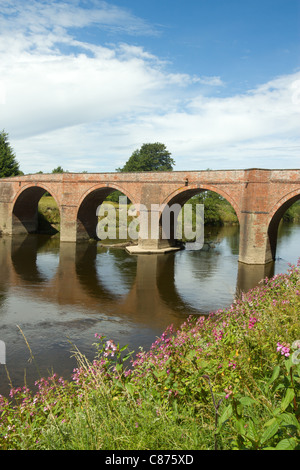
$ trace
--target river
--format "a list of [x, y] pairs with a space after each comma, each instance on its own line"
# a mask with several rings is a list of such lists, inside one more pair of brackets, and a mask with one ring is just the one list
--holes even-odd
[[[25, 237], [0, 238], [0, 340], [6, 344], [6, 367], [0, 364], [0, 394], [7, 395], [10, 387], [7, 376], [7, 370], [13, 386], [23, 386], [25, 382], [31, 387], [39, 376], [47, 376], [53, 372], [69, 379], [76, 362], [72, 351], [77, 348], [91, 360], [94, 355], [95, 332], [101, 334], [123, 346], [128, 344], [129, 349], [137, 352], [142, 346], [146, 351], [171, 323], [178, 328], [189, 315], [205, 315], [220, 308], [227, 308], [238, 294], [255, 286], [264, 277], [287, 271], [289, 263], [296, 264], [300, 254], [300, 225], [281, 223], [279, 230], [276, 261], [265, 266], [248, 266], [238, 263], [239, 229], [235, 226], [216, 228], [206, 227], [206, 238], [216, 241], [214, 247], [205, 246], [201, 251], [185, 250], [163, 255], [130, 255], [123, 249], [101, 247], [95, 243], [60, 243], [58, 236], [52, 237], [33, 235]], [[26, 340], [31, 349], [30, 353]]]

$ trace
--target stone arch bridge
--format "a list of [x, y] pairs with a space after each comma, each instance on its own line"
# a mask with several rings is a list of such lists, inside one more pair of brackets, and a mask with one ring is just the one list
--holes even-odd
[[[223, 196], [233, 207], [239, 220], [240, 232], [239, 261], [248, 264], [266, 264], [275, 258], [278, 225], [284, 212], [296, 201], [300, 198], [300, 170], [247, 169], [247, 170], [188, 171], [125, 173], [90, 173], [36, 174], [0, 179], [0, 233], [9, 235], [36, 232], [38, 223], [37, 210], [39, 200], [45, 192], [49, 192], [55, 199], [59, 209], [61, 218], [60, 231], [61, 242], [76, 242], [83, 239], [95, 237], [98, 219], [96, 214], [97, 208], [111, 192], [118, 190], [127, 196], [133, 204], [142, 205], [149, 218], [149, 227], [151, 224], [150, 215], [151, 205], [159, 206], [177, 204], [182, 205], [193, 196], [205, 190], [211, 190]], [[139, 238], [137, 250], [143, 253], [170, 251], [174, 245], [174, 238], [165, 239], [161, 236], [157, 239]]]

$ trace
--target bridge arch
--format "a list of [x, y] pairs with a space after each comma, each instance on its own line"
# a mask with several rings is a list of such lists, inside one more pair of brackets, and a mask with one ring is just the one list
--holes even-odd
[[215, 192], [227, 200], [231, 205], [234, 209], [240, 222], [240, 209], [238, 205], [234, 199], [228, 193], [216, 186], [208, 184], [192, 184], [194, 185], [189, 185], [185, 187], [180, 188], [170, 194], [164, 199], [163, 204], [167, 204], [169, 205], [177, 203], [183, 205], [192, 197], [206, 190]]
[[270, 212], [268, 223], [268, 243], [266, 249], [270, 250], [273, 261], [276, 255], [277, 240], [278, 230], [279, 224], [282, 218], [285, 213], [296, 201], [300, 200], [300, 189], [297, 189], [288, 193], [277, 201], [273, 206]]
[[97, 213], [97, 209], [112, 192], [119, 191], [125, 195], [133, 204], [134, 202], [132, 195], [128, 192], [126, 188], [120, 186], [113, 183], [104, 184], [99, 184], [95, 185], [87, 190], [81, 197], [79, 202], [77, 214], [77, 240], [91, 238], [97, 238], [97, 234], [96, 232], [98, 220]]
[[[190, 199], [194, 196], [203, 192], [204, 191], [211, 191], [221, 196], [229, 202], [235, 211], [240, 224], [240, 209], [238, 205], [234, 199], [226, 192], [218, 187], [208, 184], [195, 184], [193, 185], [189, 185], [185, 187], [181, 187], [167, 196], [163, 202], [163, 203], [170, 207], [174, 204], [177, 204], [182, 207]], [[174, 217], [174, 212], [170, 211], [170, 231], [173, 236], [169, 241], [170, 245], [174, 245], [174, 236], [176, 228], [177, 222]], [[159, 224], [159, 230], [162, 237], [163, 235], [162, 225], [163, 215], [163, 210], [160, 215]]]
[[15, 196], [13, 201], [12, 216], [12, 232], [16, 234], [27, 233], [36, 233], [38, 229], [38, 203], [43, 195], [48, 192], [53, 197], [59, 209], [57, 197], [47, 185], [41, 184], [28, 184], [20, 189]]

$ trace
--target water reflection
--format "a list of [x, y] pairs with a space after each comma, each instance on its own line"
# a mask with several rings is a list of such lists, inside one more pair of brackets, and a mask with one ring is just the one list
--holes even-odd
[[[28, 363], [29, 353], [22, 337], [16, 325], [20, 325], [36, 357], [43, 376], [53, 367], [57, 373], [68, 376], [75, 364], [74, 359], [70, 357], [71, 343], [75, 343], [82, 352], [92, 358], [94, 353], [93, 344], [95, 331], [135, 350], [142, 346], [147, 349], [170, 323], [177, 327], [191, 314], [206, 314], [211, 311], [229, 306], [236, 295], [253, 287], [262, 279], [287, 269], [287, 261], [296, 262], [299, 252], [299, 240], [300, 228], [281, 229], [281, 237], [278, 243], [278, 258], [276, 262], [263, 266], [249, 266], [238, 263], [238, 227], [228, 227], [217, 231], [212, 230], [208, 235], [217, 241], [215, 248], [201, 251], [183, 251], [161, 255], [143, 255], [131, 256], [122, 250], [100, 248], [94, 243], [60, 243], [59, 237], [34, 236], [6, 238], [0, 238], [0, 323], [0, 339], [7, 344], [7, 366], [15, 385], [23, 385], [25, 368], [28, 384], [38, 377], [33, 364]], [[0, 393], [6, 393], [8, 388], [4, 368], [0, 365]]]
[[296, 264], [299, 256], [300, 238], [300, 224], [286, 223], [288, 222], [283, 223], [282, 220], [279, 225], [278, 231], [277, 250], [277, 255], [276, 260], [280, 258], [287, 260], [291, 263]]
[[[97, 256], [97, 244], [80, 244], [76, 250], [74, 262], [76, 271], [75, 274], [80, 284], [79, 289], [81, 288], [94, 298], [101, 300], [101, 304], [103, 305], [107, 303], [110, 305], [116, 304], [120, 295], [120, 292], [125, 292], [128, 290], [124, 284], [130, 284], [130, 277], [126, 280], [122, 275], [122, 266], [116, 266], [114, 253], [104, 252]], [[64, 251], [64, 246], [62, 246], [62, 250]]]
[[266, 278], [266, 277], [270, 278], [274, 276], [275, 268], [275, 262], [271, 262], [265, 265], [246, 265], [242, 263], [239, 263], [238, 269], [237, 288], [236, 293], [238, 297], [242, 292], [247, 292], [258, 284], [260, 280]]
[[[226, 307], [232, 300], [235, 294], [255, 286], [262, 277], [274, 275], [274, 263], [263, 266], [249, 266], [238, 263], [238, 253], [235, 244], [228, 243], [231, 234], [225, 237], [221, 230], [218, 245], [210, 251], [182, 251], [175, 254], [131, 256], [122, 250], [98, 248], [96, 243], [80, 244], [60, 243], [58, 238], [54, 240], [46, 237], [28, 236], [22, 239], [15, 238], [11, 239], [11, 264], [9, 268], [9, 244], [2, 238], [0, 244], [3, 261], [6, 252], [5, 263], [7, 267], [5, 274], [6, 280], [8, 274], [12, 284], [25, 286], [27, 295], [34, 289], [34, 296], [62, 304], [77, 305], [84, 306], [87, 310], [96, 308], [106, 312], [133, 316], [141, 321], [148, 322], [149, 308], [158, 312], [151, 318], [162, 317], [167, 313], [183, 312], [187, 315], [208, 312], [221, 307]], [[3, 278], [1, 284], [7, 284]]]
[[[12, 239], [11, 253], [12, 263], [17, 274], [25, 281], [36, 284], [37, 283], [46, 282], [53, 276], [58, 264], [56, 254], [50, 251], [47, 242], [48, 238], [36, 237], [31, 237], [27, 236], [26, 238], [20, 237], [16, 237]], [[54, 260], [54, 270], [51, 270], [51, 265], [49, 265], [49, 258], [46, 260], [40, 258], [44, 255], [43, 248], [44, 247], [48, 248], [48, 253], [46, 252]], [[49, 275], [49, 270], [53, 273]]]

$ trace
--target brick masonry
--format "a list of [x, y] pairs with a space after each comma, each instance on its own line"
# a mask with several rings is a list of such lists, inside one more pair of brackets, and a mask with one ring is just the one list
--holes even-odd
[[[245, 170], [237, 170], [162, 172], [77, 174], [73, 173], [55, 174], [38, 174], [0, 179], [0, 229], [3, 234], [33, 232], [37, 226], [37, 204], [42, 194], [47, 191], [54, 197], [60, 210], [61, 218], [61, 242], [74, 242], [84, 238], [94, 237], [96, 233], [96, 209], [111, 191], [120, 190], [135, 204], [142, 204], [150, 209], [152, 204], [183, 204], [192, 196], [204, 190], [211, 190], [217, 192], [228, 200], [236, 211], [240, 226], [240, 240], [239, 261], [249, 264], [266, 264], [275, 258], [278, 222], [286, 209], [300, 197], [300, 170], [278, 170], [249, 169]], [[139, 240], [139, 245], [150, 250], [172, 245], [172, 240], [148, 240]]]

